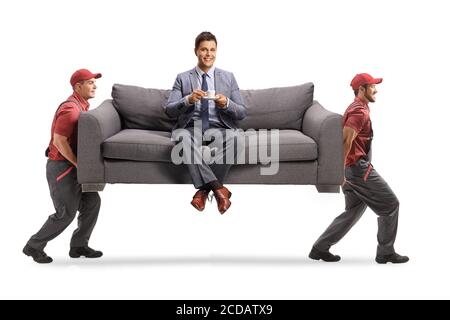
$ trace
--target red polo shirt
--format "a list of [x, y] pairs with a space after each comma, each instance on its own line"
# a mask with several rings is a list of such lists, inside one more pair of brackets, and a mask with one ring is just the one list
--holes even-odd
[[349, 127], [356, 131], [357, 135], [353, 142], [348, 155], [345, 161], [345, 166], [350, 166], [356, 163], [361, 158], [367, 155], [369, 150], [368, 149], [369, 143], [372, 137], [370, 114], [369, 106], [358, 98], [355, 98], [354, 102], [348, 107], [343, 117], [343, 127]]
[[77, 146], [77, 132], [78, 120], [81, 112], [79, 106], [86, 112], [89, 108], [89, 103], [78, 94], [74, 92], [67, 100], [72, 100], [61, 105], [57, 111], [54, 117], [51, 129], [51, 137], [49, 145], [49, 151], [48, 158], [52, 160], [66, 160], [59, 152], [53, 144], [53, 139], [54, 133], [67, 137], [74, 153], [76, 154]]

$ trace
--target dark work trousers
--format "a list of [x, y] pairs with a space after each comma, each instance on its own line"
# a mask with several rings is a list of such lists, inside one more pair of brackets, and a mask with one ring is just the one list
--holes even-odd
[[96, 223], [101, 203], [98, 192], [92, 192], [82, 193], [81, 186], [77, 181], [76, 168], [69, 161], [63, 161], [47, 160], [46, 173], [51, 196], [56, 212], [48, 217], [47, 221], [38, 232], [29, 239], [28, 245], [39, 250], [43, 250], [49, 241], [53, 239], [63, 232], [71, 223], [75, 217], [78, 210], [78, 228], [73, 232], [70, 247], [80, 247], [87, 246], [92, 232]]
[[238, 155], [238, 151], [242, 149], [237, 147], [237, 139], [238, 131], [235, 132], [231, 129], [226, 129], [218, 125], [215, 127], [211, 127], [207, 130], [220, 131], [223, 138], [223, 144], [219, 146], [214, 145], [217, 149], [215, 154], [219, 155], [214, 160], [222, 159], [222, 163], [215, 163], [207, 164], [203, 160], [201, 164], [197, 164], [193, 163], [193, 157], [197, 157], [197, 159], [202, 159], [202, 153], [201, 149], [194, 146], [205, 145], [212, 146], [214, 142], [211, 143], [207, 142], [199, 143], [194, 135], [194, 127], [185, 127], [190, 132], [191, 140], [193, 144], [191, 159], [187, 159], [186, 153], [183, 153], [183, 161], [187, 166], [195, 188], [199, 188], [212, 181], [219, 180], [222, 184], [232, 165], [228, 163], [226, 156], [228, 149], [235, 147], [234, 148], [234, 158], [232, 163], [235, 163]]
[[346, 207], [344, 213], [337, 217], [315, 243], [314, 247], [322, 251], [328, 251], [330, 247], [340, 241], [356, 223], [360, 219], [367, 207], [373, 210], [378, 216], [378, 240], [377, 255], [388, 255], [394, 253], [394, 244], [396, 237], [398, 222], [399, 206], [399, 202], [396, 196], [389, 186], [368, 161], [364, 159], [360, 159], [355, 165], [350, 166], [345, 169], [345, 176], [347, 181], [342, 188], [345, 196], [345, 201]]

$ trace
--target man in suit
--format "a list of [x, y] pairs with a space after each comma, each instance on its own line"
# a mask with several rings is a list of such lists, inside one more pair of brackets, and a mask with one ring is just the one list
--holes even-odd
[[[220, 132], [223, 138], [223, 145], [214, 153], [218, 155], [215, 159], [224, 160], [230, 148], [234, 148], [237, 135], [235, 121], [243, 119], [246, 115], [246, 110], [234, 74], [214, 67], [217, 48], [217, 39], [211, 32], [202, 32], [196, 38], [194, 52], [198, 59], [198, 63], [195, 68], [177, 76], [164, 111], [171, 117], [178, 119], [174, 129], [183, 129], [188, 130], [193, 146], [207, 144], [204, 133]], [[208, 196], [212, 189], [216, 199], [219, 211], [222, 215], [230, 206], [231, 192], [222, 184], [231, 166], [230, 162], [235, 162], [238, 153], [234, 151], [234, 160], [228, 159], [225, 164], [220, 161], [210, 164], [202, 158], [203, 153], [201, 148], [193, 148], [192, 152], [194, 156], [202, 160], [191, 162], [187, 155], [191, 153], [183, 151], [183, 161], [187, 166], [195, 187], [199, 190], [195, 194], [191, 203], [198, 211], [203, 211]], [[199, 143], [194, 127], [201, 128], [202, 138]]]

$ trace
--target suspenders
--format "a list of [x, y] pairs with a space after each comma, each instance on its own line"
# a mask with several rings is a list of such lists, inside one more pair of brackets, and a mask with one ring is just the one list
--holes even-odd
[[[80, 111], [81, 113], [83, 110], [79, 102], [75, 100], [67, 100], [63, 102], [62, 102], [58, 107], [56, 111], [54, 116], [54, 120], [55, 120], [58, 112], [61, 106], [68, 102], [72, 102], [75, 103]], [[49, 151], [50, 151], [48, 147], [47, 148], [45, 151], [45, 156], [48, 157]]]
[[372, 151], [371, 147], [373, 139], [373, 133], [372, 122], [370, 119], [370, 137], [367, 144], [367, 159], [370, 163], [372, 159]]

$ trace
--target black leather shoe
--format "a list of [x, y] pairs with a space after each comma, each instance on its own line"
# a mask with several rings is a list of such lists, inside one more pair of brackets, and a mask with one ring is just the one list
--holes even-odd
[[313, 247], [308, 257], [314, 260], [322, 260], [326, 262], [337, 262], [341, 260], [340, 256], [331, 254], [329, 251], [320, 251], [314, 247]]
[[377, 255], [375, 261], [380, 264], [385, 264], [389, 262], [396, 264], [405, 263], [409, 261], [409, 258], [406, 256], [402, 256], [396, 253], [394, 253], [390, 255]]
[[72, 258], [78, 258], [82, 256], [86, 257], [87, 258], [98, 258], [102, 256], [104, 254], [100, 251], [97, 251], [87, 246], [83, 247], [73, 247], [70, 249], [69, 256]]
[[26, 245], [23, 249], [23, 253], [28, 256], [31, 256], [35, 262], [42, 264], [47, 264], [52, 262], [53, 260], [51, 257], [47, 256], [45, 252], [44, 251], [35, 249], [28, 245]]

